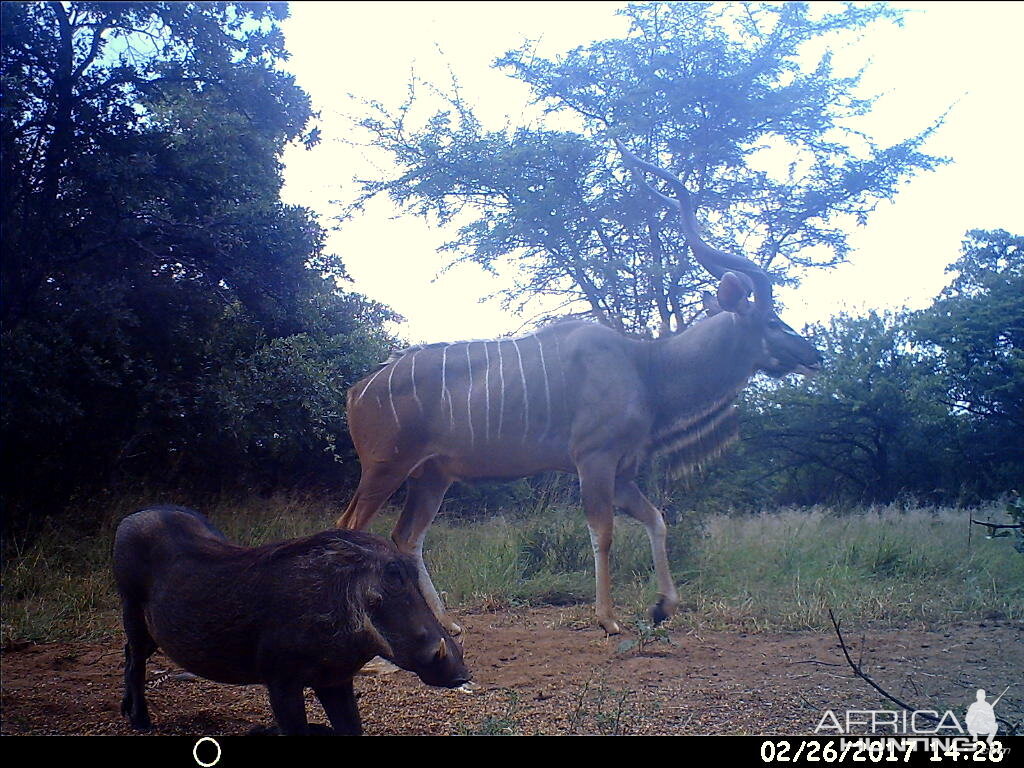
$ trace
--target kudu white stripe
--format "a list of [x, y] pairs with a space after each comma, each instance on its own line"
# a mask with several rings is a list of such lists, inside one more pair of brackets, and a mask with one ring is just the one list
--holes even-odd
[[442, 406], [447, 397], [450, 417], [450, 429], [454, 430], [454, 417], [453, 404], [451, 396], [447, 389], [446, 382], [446, 361], [448, 346], [447, 344], [442, 350], [441, 386], [441, 394]]
[[356, 403], [365, 395], [375, 381], [389, 366], [385, 364], [375, 373], [363, 388], [356, 399]]
[[499, 360], [500, 388], [500, 399], [499, 416], [497, 436], [500, 441], [502, 430], [503, 419], [505, 400], [505, 383], [503, 367], [502, 344], [502, 340], [497, 340]]
[[391, 369], [387, 380], [388, 388], [388, 397], [391, 410], [397, 426], [401, 426], [395, 405], [394, 400], [392, 381], [395, 372], [398, 366], [398, 362], [396, 362], [390, 366]]
[[421, 350], [415, 350], [411, 357], [411, 374], [410, 372], [413, 397], [421, 414], [423, 411], [423, 405], [418, 395], [415, 375], [416, 373], [416, 358]]
[[490, 443], [490, 388], [489, 381], [490, 375], [489, 342], [484, 341], [485, 365], [485, 442]]
[[537, 341], [542, 373], [543, 374], [546, 405], [545, 429], [541, 437], [542, 439], [546, 437], [550, 431], [552, 414], [551, 409], [551, 405], [550, 388], [542, 341], [540, 337], [535, 334], [533, 336]]
[[475, 437], [473, 423], [472, 410], [473, 375], [472, 368], [472, 364], [470, 351], [471, 343], [466, 342], [466, 352], [468, 372], [467, 399], [467, 414], [471, 447], [475, 444]]
[[521, 352], [517, 340], [513, 339], [512, 342], [515, 348], [518, 359], [519, 365], [520, 376], [523, 389], [524, 419], [523, 442], [525, 442], [528, 434], [529, 426], [529, 396], [525, 371], [523, 365]]

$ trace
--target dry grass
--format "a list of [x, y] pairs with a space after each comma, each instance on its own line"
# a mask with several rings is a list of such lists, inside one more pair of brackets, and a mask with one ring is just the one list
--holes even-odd
[[[848, 622], [935, 626], [960, 619], [1024, 619], [1024, 559], [1007, 540], [989, 540], [975, 533], [968, 546], [967, 512], [887, 506], [840, 514], [827, 509], [784, 510], [755, 516], [690, 517], [670, 528], [669, 550], [684, 609], [673, 621], [674, 626], [752, 631], [827, 627], [826, 607], [831, 607]], [[471, 608], [512, 609], [526, 604], [585, 605], [593, 599], [591, 550], [582, 513], [555, 505], [522, 517], [498, 517], [471, 523], [435, 522], [427, 538], [426, 555], [436, 583], [450, 604]], [[4, 541], [2, 644], [15, 642], [96, 639], [118, 632], [119, 610], [108, 563], [115, 522], [144, 504], [140, 497], [124, 498], [101, 509], [75, 508], [53, 518], [30, 541], [12, 535]], [[341, 509], [337, 500], [315, 495], [278, 494], [269, 498], [224, 499], [203, 509], [231, 539], [249, 545], [305, 535], [330, 527]], [[649, 548], [644, 529], [630, 520], [617, 518], [613, 562], [617, 605], [637, 628], [654, 593]], [[395, 516], [393, 511], [374, 523], [373, 531], [387, 535]], [[567, 608], [568, 621], [586, 621], [587, 607]], [[984, 511], [985, 519], [1001, 519], [999, 508]]]

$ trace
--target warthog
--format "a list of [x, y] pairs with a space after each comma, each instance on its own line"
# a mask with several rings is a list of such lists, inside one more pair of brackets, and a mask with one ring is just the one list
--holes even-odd
[[303, 690], [311, 686], [324, 707], [335, 734], [361, 734], [362, 728], [353, 689], [353, 676], [365, 662], [379, 655], [416, 674], [429, 686], [458, 687], [470, 679], [459, 646], [439, 623], [419, 591], [416, 561], [382, 538], [364, 533], [336, 530], [252, 549], [231, 544], [200, 512], [162, 505], [137, 512], [123, 519], [116, 531], [113, 554], [114, 574], [121, 597], [125, 634], [125, 690], [121, 709], [136, 729], [151, 728], [144, 692], [145, 662], [158, 647], [190, 673], [218, 682], [234, 684], [265, 684], [279, 729], [286, 734], [309, 734]]

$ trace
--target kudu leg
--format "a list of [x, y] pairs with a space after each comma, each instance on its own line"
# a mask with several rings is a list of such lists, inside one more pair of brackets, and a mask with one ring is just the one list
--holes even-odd
[[415, 557], [418, 565], [420, 587], [424, 597], [441, 624], [453, 635], [461, 634], [461, 627], [446, 616], [445, 607], [432, 582], [424, 561], [422, 548], [427, 530], [436, 515], [452, 481], [432, 466], [428, 464], [419, 477], [408, 478], [406, 502], [392, 533], [392, 539], [400, 550]]
[[611, 595], [610, 566], [610, 551], [613, 534], [614, 469], [603, 462], [595, 462], [578, 466], [582, 499], [590, 533], [595, 562], [596, 594], [596, 613], [599, 625], [610, 635], [620, 634], [621, 628], [614, 614], [614, 607]]
[[635, 482], [618, 480], [615, 487], [615, 505], [643, 524], [647, 529], [659, 591], [659, 600], [648, 609], [655, 625], [668, 618], [674, 613], [678, 603], [678, 597], [669, 567], [666, 548], [666, 527], [662, 513], [641, 492]]
[[404, 482], [413, 465], [381, 465], [365, 463], [357, 489], [344, 513], [340, 517], [336, 524], [337, 528], [362, 531], [368, 527], [379, 510]]

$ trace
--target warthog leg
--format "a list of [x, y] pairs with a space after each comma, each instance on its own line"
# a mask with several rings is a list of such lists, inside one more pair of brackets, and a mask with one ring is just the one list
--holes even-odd
[[128, 717], [131, 725], [137, 729], [148, 729], [152, 728], [144, 693], [147, 660], [157, 647], [146, 627], [143, 611], [141, 605], [131, 600], [125, 600], [122, 609], [123, 623], [127, 641], [124, 648], [125, 658], [124, 693], [121, 705], [121, 712]]
[[283, 681], [268, 682], [267, 686], [271, 708], [281, 732], [285, 735], [309, 735], [309, 728], [306, 716], [305, 703], [302, 685], [289, 680]]
[[354, 693], [353, 684], [350, 679], [347, 683], [333, 687], [314, 687], [314, 691], [323, 706], [336, 735], [361, 735], [363, 731]]

